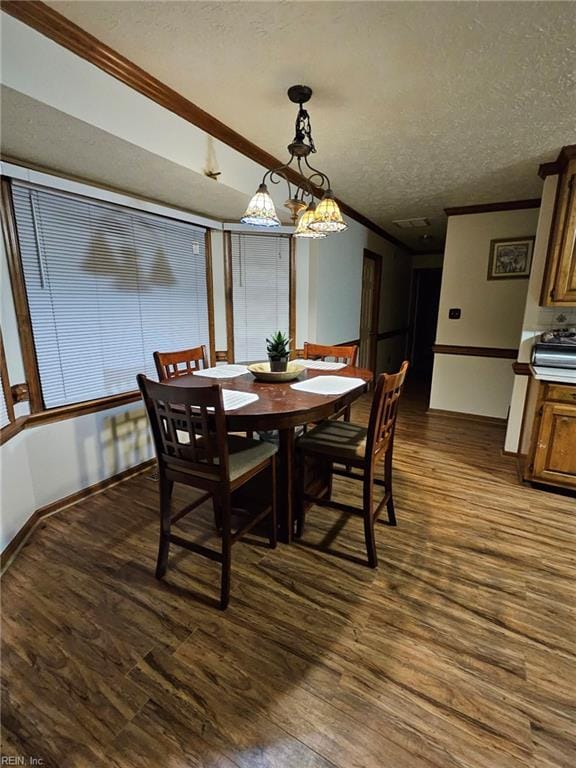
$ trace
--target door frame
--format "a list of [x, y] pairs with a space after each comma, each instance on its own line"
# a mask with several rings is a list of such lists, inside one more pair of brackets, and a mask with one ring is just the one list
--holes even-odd
[[[372, 260], [375, 264], [375, 281], [372, 298], [372, 314], [369, 333], [370, 355], [370, 369], [375, 375], [377, 364], [377, 354], [379, 329], [380, 307], [382, 272], [382, 255], [365, 248], [363, 252], [362, 275], [364, 274], [364, 265], [366, 260]], [[361, 297], [360, 317], [362, 317], [362, 305], [364, 297], [362, 284]], [[363, 342], [360, 337], [360, 344]], [[361, 328], [359, 334], [361, 337]]]

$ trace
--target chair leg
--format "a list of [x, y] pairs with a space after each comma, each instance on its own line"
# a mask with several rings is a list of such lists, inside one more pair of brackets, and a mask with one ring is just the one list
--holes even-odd
[[[345, 410], [344, 411], [343, 421], [346, 422], [350, 422], [351, 418], [351, 406], [347, 406]], [[351, 465], [345, 465], [345, 467], [346, 471], [350, 472], [352, 468]]]
[[214, 521], [215, 527], [217, 532], [220, 533], [222, 529], [222, 512], [220, 502], [215, 493], [212, 500], [213, 504]]
[[160, 471], [159, 483], [160, 497], [160, 536], [159, 547], [156, 570], [156, 579], [162, 579], [166, 573], [170, 541], [169, 542], [170, 530], [171, 504], [171, 499], [173, 488], [173, 482], [165, 479]]
[[384, 461], [384, 471], [385, 489], [389, 496], [388, 501], [386, 505], [389, 524], [391, 526], [396, 526], [397, 524], [394, 505], [392, 479], [392, 449], [387, 451]]
[[329, 461], [326, 465], [327, 467], [328, 478], [327, 485], [327, 489], [324, 498], [329, 501], [332, 499], [333, 485], [333, 462]]
[[231, 502], [230, 495], [228, 494], [221, 500], [222, 518], [222, 566], [221, 583], [220, 606], [221, 610], [225, 610], [229, 604], [230, 594], [231, 566], [231, 550], [232, 546], [231, 535]]
[[363, 502], [364, 524], [365, 539], [369, 566], [375, 569], [378, 565], [374, 527], [374, 521], [372, 512], [373, 508], [373, 492], [372, 471], [365, 473], [363, 488]]
[[300, 453], [297, 457], [296, 486], [296, 519], [295, 538], [301, 538], [304, 531], [306, 510], [305, 509], [305, 456]]
[[277, 545], [277, 518], [276, 495], [277, 491], [276, 486], [276, 464], [277, 462], [275, 454], [271, 461], [271, 509], [269, 517], [270, 532], [269, 533], [269, 542], [270, 548], [275, 549]]

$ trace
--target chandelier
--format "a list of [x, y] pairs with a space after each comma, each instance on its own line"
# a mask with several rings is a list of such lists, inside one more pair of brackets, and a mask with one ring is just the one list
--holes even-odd
[[[310, 164], [309, 155], [317, 151], [312, 136], [310, 117], [303, 105], [309, 101], [312, 95], [312, 89], [303, 85], [296, 85], [288, 88], [288, 97], [294, 103], [300, 105], [296, 119], [294, 140], [287, 146], [291, 157], [286, 164], [270, 170], [266, 172], [241, 221], [242, 223], [260, 227], [278, 227], [281, 223], [276, 213], [274, 204], [267, 187], [267, 181], [276, 185], [283, 180], [288, 184], [288, 198], [284, 204], [291, 212], [291, 218], [295, 225], [298, 221], [294, 237], [322, 238], [331, 233], [344, 231], [347, 227], [333, 194], [328, 176]], [[320, 202], [316, 206], [314, 196], [321, 196]]]

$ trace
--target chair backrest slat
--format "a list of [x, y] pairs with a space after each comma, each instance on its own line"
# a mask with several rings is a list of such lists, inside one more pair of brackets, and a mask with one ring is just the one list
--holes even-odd
[[216, 383], [206, 386], [179, 387], [152, 381], [140, 373], [137, 378], [151, 426], [158, 461], [166, 468], [197, 475], [219, 482], [229, 479], [229, 469], [226, 424], [220, 384]]
[[392, 449], [399, 402], [409, 364], [405, 360], [397, 374], [381, 374], [378, 378], [375, 389], [370, 415], [367, 440], [366, 456], [373, 456], [383, 450], [387, 451]]
[[316, 344], [305, 342], [304, 347], [304, 359], [326, 360], [329, 358], [335, 362], [343, 362], [351, 366], [355, 366], [358, 352], [358, 345], [338, 346], [332, 346]]
[[205, 345], [194, 348], [170, 352], [154, 352], [154, 359], [159, 381], [164, 381], [184, 375], [188, 375], [196, 371], [209, 367], [208, 358]]

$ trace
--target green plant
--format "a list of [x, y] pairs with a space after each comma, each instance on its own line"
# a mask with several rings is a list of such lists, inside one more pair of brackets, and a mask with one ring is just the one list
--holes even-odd
[[289, 346], [291, 341], [285, 333], [278, 331], [270, 336], [272, 337], [266, 339], [267, 347], [267, 352], [270, 359], [278, 359], [288, 357], [290, 352]]

